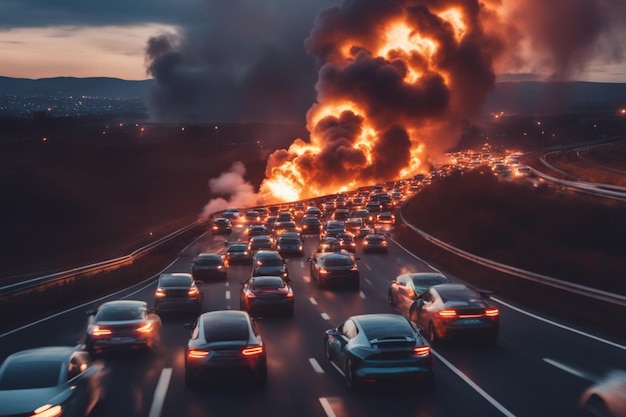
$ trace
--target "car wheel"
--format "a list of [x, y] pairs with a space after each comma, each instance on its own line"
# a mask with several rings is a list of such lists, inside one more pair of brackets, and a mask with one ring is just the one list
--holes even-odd
[[586, 416], [593, 417], [610, 417], [610, 413], [605, 403], [601, 398], [596, 395], [592, 395], [587, 401], [584, 406], [584, 411]]
[[345, 373], [345, 377], [347, 385], [351, 388], [354, 389], [358, 388], [358, 379], [355, 377], [352, 362], [349, 358], [346, 361], [344, 373]]
[[429, 341], [433, 344], [438, 343], [439, 339], [436, 328], [433, 322], [429, 322], [428, 333], [428, 337]]

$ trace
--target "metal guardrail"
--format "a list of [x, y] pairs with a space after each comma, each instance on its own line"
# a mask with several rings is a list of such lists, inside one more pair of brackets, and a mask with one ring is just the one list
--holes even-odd
[[524, 279], [559, 289], [561, 290], [617, 305], [622, 307], [626, 307], [626, 296], [619, 295], [589, 287], [556, 279], [551, 277], [524, 270], [500, 263], [469, 253], [437, 239], [407, 222], [404, 217], [401, 210], [399, 210], [402, 222], [426, 240], [454, 254], [486, 267], [503, 272]]
[[200, 220], [174, 232], [138, 249], [127, 255], [113, 259], [100, 262], [56, 273], [46, 275], [7, 285], [0, 287], [0, 297], [4, 297], [40, 286], [54, 285], [74, 278], [81, 275], [99, 272], [118, 267], [132, 262], [156, 249], [160, 246], [197, 227], [198, 227], [206, 222]]

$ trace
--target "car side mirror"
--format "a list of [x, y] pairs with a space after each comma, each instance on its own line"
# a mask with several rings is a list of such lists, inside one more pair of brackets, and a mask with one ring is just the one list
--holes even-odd
[[333, 328], [326, 331], [326, 334], [329, 336], [336, 336], [340, 333], [339, 332], [337, 328]]

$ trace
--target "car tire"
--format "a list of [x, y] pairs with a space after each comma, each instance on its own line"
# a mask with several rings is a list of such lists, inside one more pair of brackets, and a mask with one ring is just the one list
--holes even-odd
[[437, 329], [432, 321], [429, 323], [428, 330], [428, 338], [431, 344], [435, 344], [439, 342], [440, 340], [437, 333]]
[[345, 373], [346, 384], [347, 384], [349, 388], [353, 389], [357, 389], [359, 385], [359, 380], [355, 377], [351, 359], [347, 359], [346, 361], [344, 374]]
[[611, 415], [603, 399], [596, 395], [592, 395], [587, 401], [584, 405], [584, 415], [590, 417], [610, 417]]

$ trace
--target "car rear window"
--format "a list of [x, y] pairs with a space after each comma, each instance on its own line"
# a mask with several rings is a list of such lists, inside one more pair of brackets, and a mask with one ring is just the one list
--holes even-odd
[[376, 339], [381, 340], [393, 338], [401, 338], [405, 337], [409, 338], [414, 337], [413, 330], [406, 320], [397, 320], [373, 320], [361, 321], [360, 323], [369, 340]]
[[63, 364], [61, 361], [37, 361], [35, 362], [15, 362], [8, 364], [0, 380], [0, 390], [13, 390], [30, 389], [52, 387], [57, 385], [59, 380], [60, 374]]
[[284, 283], [282, 279], [278, 277], [259, 277], [254, 279], [253, 284], [254, 288], [259, 289], [275, 289], [284, 287]]
[[116, 321], [137, 320], [142, 318], [142, 313], [143, 309], [139, 307], [119, 307], [108, 307], [100, 308], [95, 318], [96, 321]]
[[412, 280], [415, 286], [423, 287], [424, 286], [432, 286], [448, 282], [446, 278], [438, 276], [413, 276]]
[[209, 343], [223, 341], [247, 341], [249, 338], [249, 330], [247, 321], [243, 318], [224, 317], [216, 319], [205, 320], [204, 325], [204, 330], [206, 341]]
[[351, 258], [342, 256], [340, 257], [328, 257], [323, 260], [324, 267], [325, 266], [352, 266], [353, 262], [352, 262]]
[[[189, 287], [191, 283], [191, 278], [187, 276], [162, 276], [160, 280], [160, 287]], [[200, 265], [215, 265], [214, 261], [210, 259], [197, 260], [196, 263]]]
[[278, 258], [261, 258], [256, 261], [261, 265], [266, 266], [279, 266], [283, 265], [284, 261], [282, 259]]

